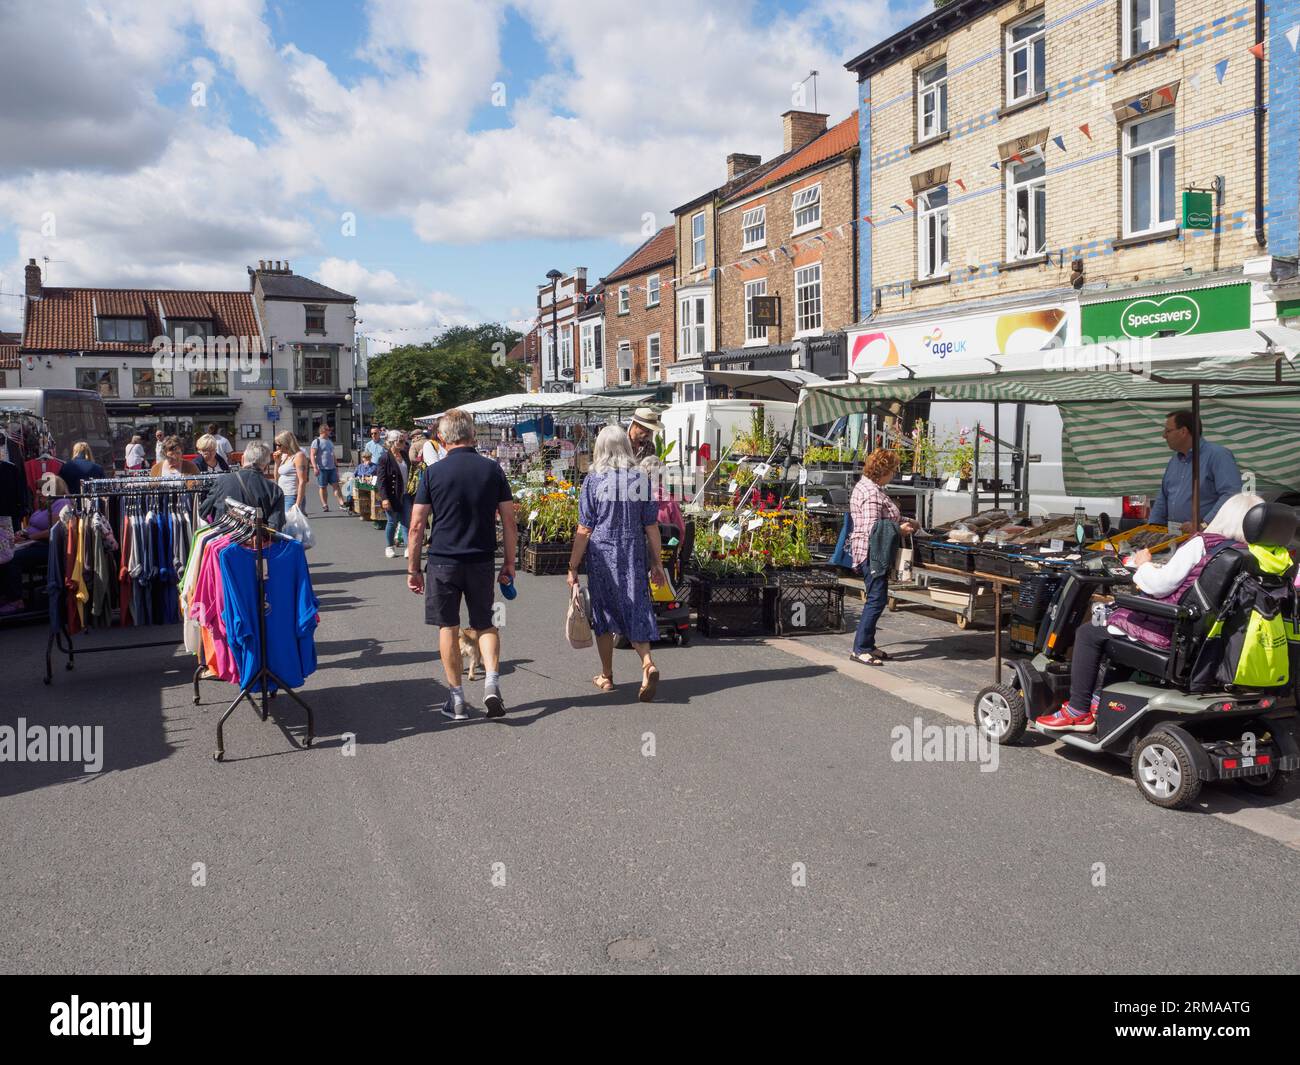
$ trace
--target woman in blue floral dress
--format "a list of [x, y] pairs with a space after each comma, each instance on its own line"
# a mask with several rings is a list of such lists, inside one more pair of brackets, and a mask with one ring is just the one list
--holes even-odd
[[591, 469], [583, 483], [579, 507], [579, 522], [568, 571], [569, 586], [578, 585], [578, 569], [586, 556], [594, 635], [603, 671], [592, 680], [601, 691], [613, 691], [613, 635], [624, 635], [641, 658], [643, 677], [638, 699], [648, 703], [654, 696], [660, 675], [650, 654], [650, 644], [658, 634], [646, 575], [657, 585], [666, 581], [661, 560], [661, 543], [657, 520], [659, 508], [648, 477], [637, 468], [628, 435], [620, 426], [606, 426], [597, 437]]

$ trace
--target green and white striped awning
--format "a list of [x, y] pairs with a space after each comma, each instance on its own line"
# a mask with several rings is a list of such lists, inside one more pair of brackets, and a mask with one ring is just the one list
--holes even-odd
[[1194, 383], [1198, 385], [1206, 436], [1230, 448], [1242, 469], [1254, 472], [1258, 490], [1300, 490], [1300, 332], [1274, 324], [1252, 330], [1161, 339], [1131, 346], [1101, 344], [1020, 355], [886, 368], [861, 381], [808, 386], [800, 395], [800, 423], [814, 426], [891, 401], [909, 401], [929, 391], [937, 400], [1057, 405], [1064, 423], [1063, 470], [1067, 491], [1084, 497], [1155, 492], [1170, 454], [1160, 435], [1167, 411], [1191, 405]]

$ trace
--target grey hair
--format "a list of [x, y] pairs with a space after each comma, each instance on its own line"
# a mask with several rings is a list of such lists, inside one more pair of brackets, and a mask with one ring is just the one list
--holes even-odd
[[1251, 509], [1265, 500], [1253, 493], [1241, 492], [1227, 499], [1207, 526], [1205, 532], [1243, 543], [1247, 540], [1243, 528], [1244, 518]]
[[260, 470], [265, 470], [270, 464], [272, 460], [272, 449], [262, 441], [256, 440], [248, 444], [243, 451], [242, 462], [242, 467], [254, 467]]
[[593, 450], [592, 473], [604, 473], [619, 469], [635, 469], [636, 463], [627, 431], [618, 425], [607, 425], [597, 436]]
[[389, 429], [385, 436], [385, 443], [390, 448], [401, 441], [403, 435], [401, 431], [396, 429]]
[[476, 436], [474, 419], [469, 413], [457, 408], [445, 412], [439, 422], [438, 431], [444, 443], [449, 447], [475, 443]]

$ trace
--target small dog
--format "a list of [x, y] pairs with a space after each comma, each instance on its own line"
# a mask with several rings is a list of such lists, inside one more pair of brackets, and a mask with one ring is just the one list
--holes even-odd
[[465, 628], [461, 628], [459, 632], [459, 642], [463, 665], [467, 663], [467, 676], [470, 681], [475, 680], [477, 670], [484, 673], [482, 657], [478, 645], [479, 630]]

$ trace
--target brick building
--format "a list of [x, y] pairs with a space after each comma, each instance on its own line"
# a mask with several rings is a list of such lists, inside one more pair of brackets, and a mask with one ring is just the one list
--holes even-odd
[[671, 282], [676, 262], [674, 226], [666, 226], [648, 239], [601, 281], [604, 287], [604, 317], [608, 357], [605, 361], [605, 387], [611, 389], [657, 387], [666, 377], [668, 368], [675, 360], [675, 307]]
[[578, 311], [577, 322], [580, 390], [586, 392], [601, 391], [606, 385], [605, 333], [606, 321], [603, 284], [598, 283], [586, 293], [583, 307]]
[[[753, 181], [745, 182], [722, 201], [716, 213], [718, 252], [723, 266], [713, 285], [719, 309], [719, 356], [710, 358], [710, 366], [787, 369], [803, 355], [799, 342], [829, 341], [813, 346], [803, 367], [830, 377], [843, 374], [843, 342], [837, 333], [856, 321], [856, 276], [857, 116], [853, 115], [820, 134]], [[753, 325], [751, 300], [758, 295], [779, 299], [780, 325], [766, 328]], [[822, 118], [795, 112], [805, 121]]]
[[[859, 79], [859, 327], [850, 333], [850, 367], [864, 373], [889, 363], [1040, 348], [1092, 338], [1213, 333], [1276, 318], [1278, 302], [1296, 292], [1297, 164], [1300, 160], [1300, 59], [1284, 34], [1300, 20], [1300, 0], [1266, 2], [1267, 19], [1258, 22], [1254, 4], [1216, 0], [953, 0], [848, 63]], [[1208, 200], [1183, 206], [1187, 188], [1215, 189]]]
[[555, 271], [557, 276], [538, 285], [537, 296], [537, 329], [539, 341], [539, 367], [538, 384], [541, 391], [572, 391], [574, 387], [574, 354], [579, 343], [578, 313], [589, 306], [587, 299], [587, 272], [585, 267], [579, 267], [566, 277]]

